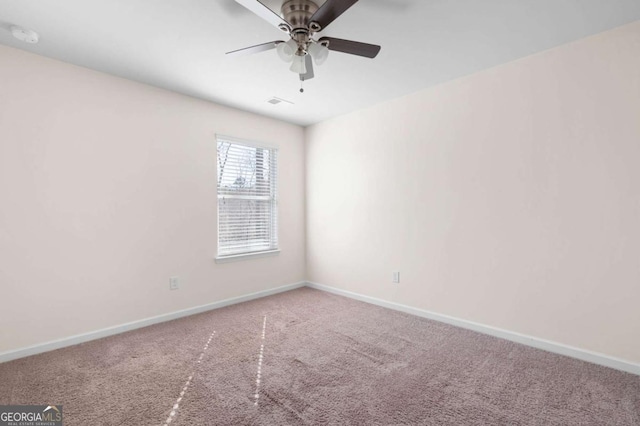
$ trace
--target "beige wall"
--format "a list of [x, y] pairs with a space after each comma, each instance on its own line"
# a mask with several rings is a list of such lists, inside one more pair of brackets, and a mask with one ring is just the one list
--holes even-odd
[[[640, 22], [630, 25], [310, 127], [306, 131], [307, 277], [311, 281], [609, 355], [640, 363], [640, 47]], [[401, 271], [401, 284], [391, 284], [392, 271]]]
[[[304, 161], [303, 128], [224, 107], [0, 46], [0, 353], [32, 345], [304, 280]], [[279, 256], [215, 265], [216, 240], [215, 133], [279, 145], [279, 199], [281, 252]], [[169, 277], [175, 275], [183, 279], [182, 289], [169, 292]]]
[[[306, 231], [306, 278], [316, 282], [626, 359], [640, 363], [640, 222], [639, 174], [640, 140], [640, 23], [634, 24], [308, 128], [305, 136], [301, 128], [0, 46], [0, 353], [304, 280]], [[280, 239], [282, 252], [279, 256], [225, 264], [213, 263], [216, 246], [215, 133], [266, 142], [280, 146]], [[183, 278], [182, 290], [169, 292], [167, 279], [174, 274]], [[401, 271], [401, 284], [391, 284], [391, 271]], [[307, 139], [305, 174], [303, 138]], [[305, 177], [307, 226], [304, 217]]]

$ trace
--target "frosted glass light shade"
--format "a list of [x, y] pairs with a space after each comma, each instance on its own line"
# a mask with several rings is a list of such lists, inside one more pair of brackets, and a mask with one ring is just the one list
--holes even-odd
[[283, 61], [287, 62], [291, 62], [295, 53], [297, 49], [297, 45], [294, 40], [290, 39], [290, 40], [284, 43], [279, 43], [276, 48], [278, 55]]
[[307, 72], [305, 62], [305, 55], [300, 56], [298, 55], [294, 55], [293, 61], [290, 70], [295, 73], [304, 75]]
[[310, 53], [314, 60], [317, 65], [322, 65], [326, 60], [328, 56], [329, 52], [328, 48], [318, 43], [311, 43], [308, 48], [308, 52]]

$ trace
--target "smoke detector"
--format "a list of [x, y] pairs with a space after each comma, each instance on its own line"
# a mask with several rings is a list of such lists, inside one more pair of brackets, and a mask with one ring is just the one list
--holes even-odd
[[35, 31], [16, 26], [15, 25], [11, 27], [11, 32], [14, 37], [19, 40], [27, 43], [34, 44], [38, 42], [39, 38], [38, 34]]

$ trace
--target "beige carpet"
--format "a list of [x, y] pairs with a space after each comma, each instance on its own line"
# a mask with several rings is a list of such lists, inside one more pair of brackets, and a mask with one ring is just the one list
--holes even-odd
[[66, 425], [317, 425], [640, 425], [640, 377], [522, 346], [517, 344], [306, 288], [0, 365], [0, 404], [62, 404]]

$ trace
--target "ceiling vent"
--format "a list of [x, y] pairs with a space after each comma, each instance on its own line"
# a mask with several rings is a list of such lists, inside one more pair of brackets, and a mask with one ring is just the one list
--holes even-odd
[[273, 97], [269, 99], [268, 98], [267, 103], [274, 105], [282, 104], [289, 105], [293, 105], [293, 102], [289, 101], [277, 97]]

